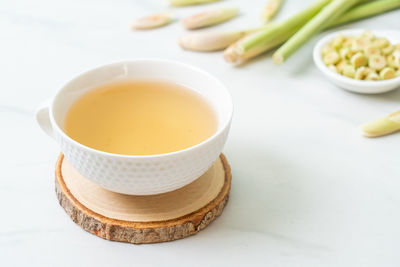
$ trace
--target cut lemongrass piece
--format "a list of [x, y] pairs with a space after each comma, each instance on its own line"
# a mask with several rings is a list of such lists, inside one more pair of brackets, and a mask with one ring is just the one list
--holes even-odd
[[264, 23], [268, 23], [277, 13], [281, 7], [283, 3], [283, 0], [269, 0], [265, 7], [264, 8], [261, 15], [261, 19]]
[[335, 64], [340, 60], [340, 57], [338, 53], [336, 52], [333, 52], [329, 53], [323, 56], [323, 60], [326, 65]]
[[386, 65], [386, 61], [385, 57], [378, 55], [371, 55], [368, 60], [368, 66], [373, 69], [378, 70], [379, 70], [383, 69]]
[[345, 39], [345, 37], [343, 35], [339, 34], [340, 35], [336, 36], [332, 42], [332, 46], [336, 49], [339, 49], [342, 45]]
[[364, 80], [370, 72], [370, 70], [366, 67], [361, 67], [357, 69], [355, 75], [355, 79], [362, 80]]
[[233, 32], [211, 32], [191, 33], [181, 36], [178, 40], [179, 45], [184, 49], [188, 50], [197, 51], [216, 51], [224, 49], [238, 40], [248, 34], [248, 31], [237, 31]]
[[385, 68], [381, 70], [379, 74], [381, 79], [383, 80], [387, 79], [391, 79], [395, 77], [396, 75], [395, 71], [394, 69], [389, 67], [385, 67]]
[[393, 50], [394, 50], [394, 46], [390, 45], [388, 45], [388, 46], [382, 49], [382, 54], [384, 55], [388, 55], [392, 54]]
[[195, 29], [206, 27], [218, 24], [224, 22], [233, 18], [238, 15], [239, 9], [237, 8], [219, 8], [210, 10], [199, 13], [188, 17], [183, 19], [182, 23], [185, 28], [190, 30]]
[[396, 68], [395, 61], [395, 57], [393, 55], [389, 55], [387, 56], [386, 57], [387, 64], [389, 67]]
[[335, 65], [333, 64], [329, 65], [328, 64], [328, 68], [334, 72], [338, 73], [338, 71]]
[[398, 111], [393, 113], [385, 117], [366, 124], [361, 127], [364, 136], [369, 137], [377, 137], [382, 136], [393, 133], [400, 130], [400, 110]]
[[336, 66], [336, 67], [338, 71], [338, 73], [344, 74], [343, 73], [343, 71], [346, 66], [350, 66], [350, 64], [345, 60], [341, 60]]
[[349, 49], [351, 48], [345, 47], [341, 49], [340, 48], [339, 53], [342, 59], [349, 59], [355, 54]]
[[174, 16], [170, 13], [160, 13], [152, 15], [151, 15], [140, 18], [136, 20], [132, 23], [132, 28], [141, 30], [158, 28], [159, 27], [166, 25], [172, 22], [174, 18]]
[[342, 44], [343, 47], [346, 48], [350, 49], [352, 46], [352, 44], [355, 38], [353, 37], [347, 37], [346, 39]]
[[390, 55], [386, 57], [388, 66], [392, 67], [393, 68], [400, 69], [400, 56]]
[[381, 50], [377, 47], [373, 45], [367, 45], [369, 46], [365, 47], [364, 52], [367, 56], [375, 55], [379, 55], [381, 54]]
[[377, 81], [381, 79], [380, 78], [378, 74], [374, 71], [370, 71], [372, 72], [369, 72], [365, 80], [373, 81]]
[[352, 42], [351, 49], [352, 51], [357, 52], [362, 51], [367, 47], [370, 45], [371, 41], [369, 39], [365, 38], [355, 38]]
[[373, 43], [376, 46], [380, 48], [384, 48], [390, 45], [390, 42], [385, 38], [378, 38], [374, 40]]
[[215, 2], [221, 1], [219, 0], [169, 0], [170, 4], [174, 6], [183, 6], [192, 5], [205, 4]]
[[360, 52], [357, 53], [351, 57], [351, 64], [356, 68], [364, 66], [368, 64], [368, 60], [367, 57]]
[[324, 47], [322, 49], [322, 55], [324, 56], [329, 53], [334, 52], [335, 52], [335, 49], [330, 45], [324, 45]]
[[343, 75], [348, 77], [351, 78], [355, 78], [356, 74], [356, 72], [355, 68], [351, 65], [347, 65], [343, 67]]
[[371, 41], [372, 41], [376, 38], [375, 37], [371, 31], [369, 30], [367, 30], [362, 33], [362, 37], [363, 37]]

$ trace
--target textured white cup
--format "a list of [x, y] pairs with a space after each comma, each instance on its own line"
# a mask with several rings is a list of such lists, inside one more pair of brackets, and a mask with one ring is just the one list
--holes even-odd
[[[60, 89], [52, 101], [38, 109], [36, 115], [37, 122], [46, 133], [57, 141], [65, 157], [77, 171], [94, 182], [109, 190], [120, 193], [136, 195], [146, 195], [162, 193], [174, 190], [190, 183], [203, 174], [213, 163], [222, 151], [229, 131], [233, 110], [232, 100], [226, 87], [218, 80], [209, 74], [199, 69], [183, 63], [158, 59], [139, 59], [102, 66], [89, 71], [72, 80]], [[216, 133], [201, 143], [183, 150], [165, 154], [137, 156], [108, 153], [84, 146], [67, 136], [63, 129], [66, 113], [77, 98], [100, 85], [115, 81], [136, 79], [164, 80], [180, 84], [196, 91], [203, 95], [213, 107], [218, 120], [218, 125]]]

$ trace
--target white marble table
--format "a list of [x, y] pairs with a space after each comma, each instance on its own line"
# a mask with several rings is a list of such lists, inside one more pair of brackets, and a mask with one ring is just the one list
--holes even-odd
[[[226, 266], [400, 266], [400, 134], [378, 139], [367, 139], [360, 136], [357, 127], [363, 122], [400, 108], [400, 90], [377, 96], [359, 95], [342, 91], [325, 80], [311, 62], [311, 52], [315, 38], [284, 65], [278, 67], [273, 65], [269, 54], [242, 68], [234, 68], [224, 62], [219, 53], [206, 54], [183, 51], [176, 45], [176, 38], [185, 31], [178, 23], [150, 32], [133, 32], [129, 30], [129, 21], [140, 15], [168, 9], [167, 0], [84, 1], [3, 0], [0, 6], [0, 68], [1, 78], [0, 101], [0, 266]], [[160, 57], [183, 61], [205, 69], [225, 82], [233, 96], [235, 107], [233, 126], [225, 151], [233, 170], [233, 185], [230, 201], [222, 216], [198, 235], [174, 242], [141, 246], [106, 241], [83, 231], [70, 220], [58, 203], [54, 191], [54, 165], [59, 151], [57, 145], [40, 131], [33, 118], [35, 108], [39, 103], [52, 96], [59, 87], [79, 73], [98, 65], [138, 57]], [[258, 23], [259, 10], [265, 0], [241, 1], [225, 0], [213, 6], [242, 6], [242, 16], [217, 28], [247, 27]], [[344, 27], [389, 28], [400, 30], [400, 10]], [[288, 1], [279, 17], [285, 17], [300, 9], [305, 1]], [[175, 9], [180, 16], [210, 7], [212, 5]]]

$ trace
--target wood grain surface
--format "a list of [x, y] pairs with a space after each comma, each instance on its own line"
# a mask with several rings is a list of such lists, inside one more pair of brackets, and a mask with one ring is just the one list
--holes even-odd
[[56, 164], [56, 192], [60, 204], [75, 223], [85, 230], [105, 239], [138, 244], [170, 241], [187, 237], [192, 235], [203, 229], [221, 214], [228, 199], [231, 183], [231, 173], [229, 164], [222, 153], [220, 157], [206, 173], [190, 184], [177, 190], [163, 194], [143, 196], [126, 195], [112, 192], [105, 189], [85, 178], [75, 170], [61, 154]]

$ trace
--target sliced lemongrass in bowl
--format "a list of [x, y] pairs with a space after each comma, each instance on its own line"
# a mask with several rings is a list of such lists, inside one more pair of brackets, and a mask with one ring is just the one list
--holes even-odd
[[389, 115], [379, 119], [366, 124], [361, 127], [364, 136], [369, 137], [378, 137], [390, 134], [395, 132], [400, 131], [400, 110], [398, 111], [393, 113]]
[[182, 21], [183, 26], [187, 29], [191, 30], [216, 25], [229, 20], [237, 16], [239, 12], [239, 8], [215, 8], [215, 9], [204, 11], [185, 18]]
[[[386, 38], [374, 36], [370, 31], [354, 36], [344, 36], [343, 34], [339, 34], [330, 42], [323, 47], [321, 55], [326, 66], [334, 65], [338, 64], [341, 59], [353, 66], [355, 71], [368, 65], [369, 71], [374, 71], [380, 76], [368, 73], [370, 77], [376, 77], [378, 81], [380, 79], [390, 79], [396, 77], [396, 71], [394, 50], [394, 46]], [[344, 75], [351, 78], [362, 79], [368, 77], [368, 75], [349, 75], [342, 73]], [[389, 65], [386, 58], [391, 61]], [[362, 74], [364, 70], [357, 73]]]
[[132, 29], [143, 30], [158, 28], [166, 25], [170, 23], [174, 20], [174, 17], [172, 13], [166, 12], [162, 12], [164, 13], [159, 13], [151, 15], [146, 16], [135, 20], [131, 25]]
[[[332, 33], [327, 35], [317, 42], [314, 48], [313, 58], [316, 65], [329, 80], [341, 88], [358, 93], [374, 94], [387, 92], [400, 87], [400, 72], [396, 62], [397, 48], [396, 44], [400, 44], [400, 31], [394, 30], [378, 30], [366, 31], [362, 29], [352, 29]], [[339, 46], [333, 46], [339, 35], [345, 38]], [[383, 49], [391, 47], [392, 53], [388, 55], [384, 55]], [[335, 52], [339, 54], [340, 61], [330, 55]], [[400, 51], [398, 57], [400, 62]], [[329, 57], [333, 57], [330, 61]]]

